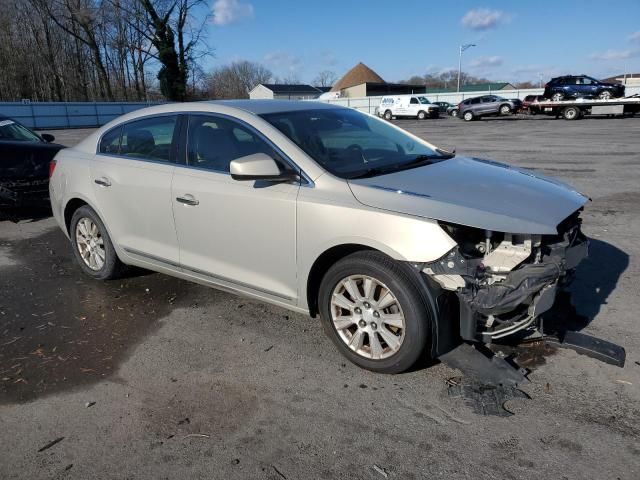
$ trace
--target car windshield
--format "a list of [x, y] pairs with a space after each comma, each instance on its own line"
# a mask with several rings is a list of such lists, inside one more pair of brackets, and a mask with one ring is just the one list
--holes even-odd
[[0, 120], [0, 140], [21, 141], [40, 142], [42, 139], [25, 127], [9, 119]]
[[386, 122], [350, 109], [338, 108], [295, 111], [260, 115], [264, 119], [277, 128], [324, 168], [338, 177], [348, 179], [370, 177], [436, 162], [451, 158], [453, 154], [437, 149], [433, 149]]
[[423, 104], [429, 104], [431, 103], [427, 97], [418, 97], [420, 102]]

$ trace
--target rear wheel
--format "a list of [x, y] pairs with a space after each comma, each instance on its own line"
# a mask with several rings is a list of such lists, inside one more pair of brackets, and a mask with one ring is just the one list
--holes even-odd
[[552, 101], [560, 101], [564, 100], [564, 94], [559, 92], [555, 93], [554, 93], [551, 98]]
[[507, 115], [511, 113], [511, 108], [509, 105], [505, 104], [503, 105], [501, 105], [499, 111], [501, 115]]
[[433, 313], [415, 277], [415, 272], [408, 271], [409, 267], [399, 263], [379, 252], [358, 252], [344, 258], [331, 267], [323, 279], [319, 294], [320, 312], [326, 332], [343, 355], [352, 362], [364, 368], [381, 373], [399, 373], [411, 367], [422, 354], [427, 343], [429, 328]]
[[608, 100], [612, 98], [612, 95], [610, 91], [605, 91], [607, 90], [600, 92], [598, 98], [602, 100]]
[[426, 117], [426, 113], [423, 111], [419, 111], [417, 115], [417, 118], [420, 120], [424, 120]]
[[386, 110], [384, 114], [384, 118], [389, 121], [392, 120], [392, 112], [390, 110]]
[[577, 107], [569, 106], [571, 107], [566, 107], [563, 112], [563, 115], [566, 120], [575, 120], [581, 117], [581, 112], [579, 108]]
[[453, 109], [452, 111], [451, 109], [450, 116], [455, 117], [457, 117], [459, 112], [458, 113], [458, 109]]
[[474, 118], [474, 116], [472, 112], [468, 111], [463, 114], [463, 119], [466, 121], [472, 121]]
[[110, 238], [102, 221], [93, 209], [86, 205], [76, 210], [72, 217], [70, 225], [70, 234], [74, 255], [83, 271], [91, 277], [102, 280], [117, 278], [123, 275], [127, 268], [118, 258]]

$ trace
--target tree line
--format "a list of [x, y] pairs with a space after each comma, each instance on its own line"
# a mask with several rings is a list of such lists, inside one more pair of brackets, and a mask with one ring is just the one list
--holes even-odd
[[144, 101], [162, 98], [181, 102], [193, 95], [200, 75], [196, 60], [209, 53], [204, 33], [208, 15], [207, 0], [0, 0], [0, 100], [16, 101], [20, 99], [66, 101], [92, 101], [105, 100]]
[[[426, 74], [421, 76], [416, 75], [400, 82], [401, 83], [416, 85], [424, 85], [428, 88], [445, 89], [457, 89], [458, 74], [458, 70], [448, 70], [435, 74]], [[460, 77], [460, 85], [488, 83], [493, 83], [496, 81], [481, 77], [477, 77], [465, 72], [461, 72]], [[513, 84], [517, 88], [534, 88], [537, 86], [530, 82], [521, 82]]]

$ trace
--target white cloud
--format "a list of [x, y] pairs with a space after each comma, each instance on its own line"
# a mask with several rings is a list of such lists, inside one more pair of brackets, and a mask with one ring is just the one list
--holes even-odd
[[636, 50], [615, 50], [611, 49], [604, 52], [597, 52], [589, 56], [594, 60], [605, 60], [603, 61], [612, 60], [620, 60], [627, 59], [640, 55], [640, 51]]
[[467, 27], [476, 30], [488, 30], [496, 27], [501, 23], [508, 21], [508, 18], [503, 11], [497, 10], [492, 10], [484, 8], [479, 8], [470, 10], [465, 14], [461, 21], [462, 24]]
[[286, 51], [275, 51], [269, 53], [264, 56], [264, 62], [272, 69], [282, 72], [292, 73], [297, 71], [302, 64], [302, 60], [298, 57]]
[[632, 42], [636, 42], [640, 43], [640, 31], [637, 31], [629, 36], [628, 39], [628, 40]]
[[475, 68], [482, 67], [487, 67], [491, 68], [500, 66], [504, 63], [502, 57], [496, 56], [490, 56], [488, 57], [479, 57], [475, 59], [470, 62], [470, 66]]
[[254, 8], [252, 4], [248, 3], [243, 3], [238, 0], [216, 0], [213, 6], [213, 23], [222, 26], [234, 23], [244, 18], [252, 17], [254, 13]]

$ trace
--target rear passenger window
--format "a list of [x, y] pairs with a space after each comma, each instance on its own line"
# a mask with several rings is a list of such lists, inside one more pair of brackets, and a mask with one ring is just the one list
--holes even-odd
[[169, 162], [171, 158], [171, 148], [174, 141], [177, 120], [177, 116], [160, 116], [162, 117], [149, 118], [125, 124], [122, 128], [122, 134], [119, 153], [122, 156], [148, 160], [164, 161]]
[[101, 139], [99, 149], [99, 153], [110, 154], [117, 154], [119, 150], [120, 140], [121, 127], [119, 126], [107, 132]]
[[419, 104], [419, 102], [417, 98], [413, 98], [413, 96], [410, 100], [410, 104]]

